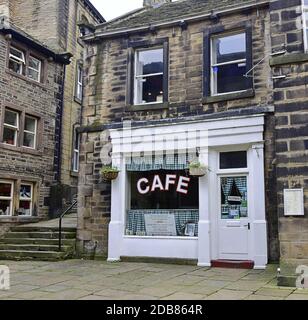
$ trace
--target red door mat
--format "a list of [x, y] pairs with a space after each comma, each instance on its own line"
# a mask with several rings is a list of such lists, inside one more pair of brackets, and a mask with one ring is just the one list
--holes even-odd
[[248, 260], [227, 260], [219, 259], [217, 260], [213, 260], [211, 261], [211, 265], [212, 267], [221, 268], [230, 268], [249, 269], [253, 269], [254, 267], [254, 261]]

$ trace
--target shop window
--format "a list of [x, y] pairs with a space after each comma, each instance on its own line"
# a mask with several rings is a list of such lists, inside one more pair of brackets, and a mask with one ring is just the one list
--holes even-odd
[[233, 219], [248, 218], [248, 211], [247, 188], [247, 176], [243, 176], [239, 177], [221, 177], [221, 219]]
[[82, 101], [83, 95], [83, 69], [82, 65], [79, 64], [77, 67], [76, 84], [76, 88], [75, 93], [76, 91], [75, 97], [80, 101]]
[[8, 216], [12, 215], [12, 211], [13, 193], [13, 182], [9, 181], [0, 181], [0, 216]]
[[212, 86], [211, 91], [212, 95], [234, 92], [237, 92], [249, 89], [249, 83], [244, 75], [246, 72], [247, 63], [246, 58], [246, 32], [234, 34], [229, 35], [217, 36], [212, 38], [212, 55], [211, 72]]
[[29, 148], [35, 149], [36, 145], [37, 127], [37, 119], [27, 115], [26, 114], [25, 119], [24, 133], [23, 140], [23, 146]]
[[163, 236], [194, 237], [198, 236], [199, 206], [199, 182], [198, 178], [189, 176], [188, 169], [189, 155], [176, 155], [175, 157], [171, 156], [157, 156], [154, 160], [151, 156], [137, 159], [126, 166], [128, 172], [130, 189], [129, 192], [129, 209], [127, 210], [126, 227], [126, 235], [135, 236]]
[[19, 113], [11, 110], [9, 109], [5, 109], [4, 118], [3, 138], [3, 142], [6, 144], [15, 146], [17, 145], [17, 141], [19, 128]]
[[10, 69], [20, 75], [24, 74], [25, 64], [26, 64], [24, 52], [14, 47], [12, 47], [10, 48], [9, 59], [9, 69]]
[[78, 172], [79, 170], [79, 162], [80, 144], [80, 137], [79, 133], [75, 130], [73, 142], [73, 153], [72, 168], [74, 172]]
[[230, 169], [243, 168], [247, 168], [247, 152], [245, 151], [239, 151], [237, 152], [221, 152], [220, 155], [220, 169]]
[[156, 103], [163, 103], [163, 85], [164, 69], [163, 52], [163, 48], [154, 48], [156, 49], [142, 50], [137, 50], [135, 57], [135, 104]]
[[33, 193], [33, 185], [31, 184], [27, 184], [23, 183], [22, 185], [21, 183], [19, 198], [19, 207], [18, 214], [22, 216], [31, 216], [32, 214]]
[[28, 75], [27, 73], [28, 78], [29, 78], [35, 81], [40, 82], [41, 76], [41, 61], [31, 56], [29, 58], [28, 71]]
[[308, 51], [308, 0], [303, 0], [303, 27], [304, 41], [305, 51]]

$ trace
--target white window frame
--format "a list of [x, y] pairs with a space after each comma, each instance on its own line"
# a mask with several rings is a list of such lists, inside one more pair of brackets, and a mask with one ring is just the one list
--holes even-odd
[[[29, 55], [28, 68], [28, 70], [32, 70], [36, 72], [38, 72], [38, 78], [37, 80], [30, 77], [29, 76], [29, 72], [27, 75], [28, 78], [32, 80], [37, 82], [41, 82], [41, 74], [42, 64], [41, 60], [38, 59], [31, 55]], [[39, 64], [39, 66], [38, 70], [32, 67], [30, 67], [30, 59], [36, 60]]]
[[[17, 146], [17, 142], [19, 129], [19, 113], [16, 111], [9, 109], [5, 109], [4, 112], [4, 118], [3, 127], [6, 128], [13, 130], [14, 130], [15, 133], [14, 138], [14, 144], [9, 144], [4, 142], [5, 144], [13, 146]], [[5, 123], [5, 112], [7, 111], [16, 114], [16, 126], [15, 126]]]
[[0, 215], [0, 219], [1, 217], [5, 217], [12, 216], [13, 208], [13, 199], [14, 193], [13, 195], [14, 189], [14, 182], [12, 181], [4, 180], [0, 180], [0, 184], [10, 184], [11, 186], [11, 193], [10, 197], [0, 196], [0, 200], [6, 200], [10, 201], [10, 210], [9, 215]]
[[[73, 155], [72, 168], [73, 172], [79, 172], [79, 163], [80, 145], [80, 136], [76, 130], [75, 131], [74, 135], [73, 148]], [[77, 143], [78, 148], [76, 148], [76, 141]]]
[[[227, 33], [222, 33], [215, 35], [212, 36], [210, 40], [210, 61], [211, 59], [210, 65], [210, 69], [211, 79], [210, 83], [211, 89], [210, 87], [211, 96], [218, 96], [227, 94], [238, 93], [246, 91], [247, 90], [234, 91], [219, 93], [217, 93], [217, 80], [213, 71], [214, 67], [224, 66], [225, 65], [245, 63], [246, 63], [247, 66], [247, 58], [243, 59], [230, 61], [221, 63], [212, 63], [215, 59], [216, 53], [216, 49], [214, 45], [214, 41], [219, 38], [240, 34], [245, 34], [245, 37], [247, 37], [245, 30], [239, 30]], [[247, 52], [247, 46], [246, 48], [246, 54]]]
[[308, 17], [308, 4], [305, 4], [305, 0], [302, 0], [302, 10], [303, 28], [303, 35], [304, 49], [306, 53], [308, 50], [308, 38], [307, 40], [308, 34], [308, 28], [306, 18], [306, 14]]
[[81, 65], [79, 64], [77, 68], [76, 86], [76, 98], [82, 101], [83, 97], [83, 69]]
[[[22, 146], [25, 148], [32, 149], [36, 149], [37, 135], [37, 130], [38, 122], [37, 118], [31, 116], [26, 114], [25, 116], [25, 120], [26, 118], [30, 118], [34, 120], [35, 120], [35, 131], [33, 132], [25, 129], [25, 127], [24, 126], [23, 137]], [[25, 133], [30, 134], [34, 136], [34, 147], [29, 147], [24, 145], [24, 139]]]
[[[21, 66], [20, 72], [15, 72], [18, 74], [22, 75], [26, 64], [25, 57], [25, 56], [24, 52], [20, 50], [13, 46], [11, 46], [9, 50], [10, 50], [9, 55], [9, 60], [13, 60], [16, 63], [20, 64]], [[13, 49], [21, 53], [22, 57], [23, 58], [20, 58], [11, 53], [11, 49]]]
[[[138, 49], [135, 51], [135, 55], [134, 60], [135, 61], [134, 66], [134, 105], [139, 105], [156, 104], [160, 104], [164, 101], [148, 102], [144, 103], [140, 102], [139, 101], [138, 97], [140, 93], [140, 89], [139, 85], [142, 83], [144, 78], [147, 78], [156, 76], [161, 75], [164, 77], [164, 72], [150, 74], [144, 75], [137, 75], [137, 67], [139, 59], [139, 56], [140, 52], [149, 51], [160, 49], [164, 50], [164, 46], [156, 46], [158, 47], [144, 48]], [[165, 63], [164, 58], [164, 54], [163, 57], [163, 63]]]
[[31, 190], [31, 198], [25, 198], [20, 196], [20, 189], [19, 192], [19, 198], [18, 207], [20, 211], [20, 201], [23, 201], [30, 202], [30, 214], [24, 215], [20, 215], [19, 213], [19, 216], [32, 216], [33, 212], [33, 189], [34, 191], [33, 185], [32, 183], [22, 182], [21, 181], [20, 187], [21, 189], [21, 186], [30, 186]]

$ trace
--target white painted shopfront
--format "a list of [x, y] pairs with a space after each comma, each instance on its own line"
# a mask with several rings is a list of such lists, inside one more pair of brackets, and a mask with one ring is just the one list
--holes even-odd
[[[210, 266], [212, 260], [220, 259], [237, 260], [253, 260], [256, 268], [265, 268], [267, 261], [267, 231], [265, 214], [264, 179], [264, 152], [263, 148], [264, 122], [264, 115], [251, 115], [220, 119], [184, 121], [176, 123], [167, 122], [139, 127], [110, 130], [113, 151], [112, 156], [113, 165], [118, 166], [120, 170], [119, 177], [112, 182], [111, 221], [109, 227], [109, 236], [108, 261], [118, 261], [122, 257], [150, 257], [192, 259], [197, 260], [199, 266]], [[131, 209], [133, 193], [131, 183], [138, 180], [140, 192], [145, 192], [155, 189], [147, 177], [151, 174], [145, 171], [137, 176], [137, 180], [132, 179], [127, 161], [132, 155], [138, 159], [154, 153], [165, 154], [174, 151], [178, 154], [193, 151], [197, 148], [199, 161], [208, 166], [209, 170], [206, 175], [198, 179], [198, 200], [197, 207], [189, 211], [190, 217], [187, 221], [191, 223], [197, 211], [196, 231], [186, 234], [179, 233], [166, 236], [149, 235], [150, 224], [146, 220], [147, 232], [132, 232], [128, 226], [135, 212]], [[191, 186], [184, 178], [180, 182], [181, 170], [176, 178], [167, 171], [157, 184], [160, 190], [171, 187], [184, 191]], [[225, 155], [228, 163], [228, 156], [243, 157], [243, 165], [221, 165]], [[187, 136], [198, 133], [199, 139], [195, 144], [187, 141]], [[145, 212], [148, 221], [155, 209], [152, 204], [151, 210]], [[182, 209], [176, 211], [175, 215], [181, 220]], [[235, 198], [232, 189], [236, 189], [240, 196]], [[163, 210], [159, 213], [172, 214], [172, 210]], [[240, 197], [241, 201], [240, 210], [236, 202]], [[138, 207], [142, 201], [137, 200], [133, 203]], [[138, 193], [138, 200], [142, 196]]]

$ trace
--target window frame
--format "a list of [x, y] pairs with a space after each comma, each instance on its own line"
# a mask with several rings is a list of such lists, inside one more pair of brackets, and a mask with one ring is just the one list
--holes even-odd
[[[30, 186], [31, 188], [31, 196], [30, 201], [28, 198], [24, 198], [20, 196], [20, 190], [19, 191], [18, 198], [18, 216], [23, 217], [29, 217], [33, 216], [33, 200], [34, 196], [33, 195], [34, 187], [33, 183], [25, 182], [21, 181], [20, 186], [19, 190], [23, 186]], [[20, 201], [23, 201], [30, 202], [30, 214], [24, 215], [19, 214], [20, 206]]]
[[[73, 144], [72, 161], [72, 170], [74, 173], [78, 173], [79, 171], [79, 165], [80, 145], [80, 135], [78, 132], [77, 128], [75, 128], [73, 136]], [[76, 141], [78, 144], [78, 150], [76, 147]], [[77, 140], [78, 138], [78, 142]]]
[[[41, 82], [42, 66], [42, 61], [31, 54], [29, 54], [27, 69], [27, 78], [36, 82]], [[39, 70], [37, 70], [32, 67], [30, 67], [30, 63], [29, 65], [30, 60], [31, 59], [35, 60], [39, 62]], [[29, 70], [32, 70], [38, 73], [38, 79], [36, 80], [30, 77], [29, 76]]]
[[[9, 108], [5, 108], [3, 111], [4, 115], [3, 116], [3, 125], [2, 140], [5, 145], [12, 146], [16, 147], [18, 144], [18, 137], [20, 130], [20, 113], [17, 111], [13, 110]], [[12, 130], [14, 130], [15, 134], [14, 135], [14, 144], [10, 144], [3, 141], [4, 129], [6, 128]], [[12, 113], [16, 114], [16, 123], [17, 125], [15, 126], [5, 123], [5, 115], [7, 111]]]
[[[83, 98], [83, 66], [81, 63], [77, 63], [76, 71], [75, 94], [75, 99], [80, 103], [82, 102]], [[80, 80], [80, 76], [81, 74], [81, 78]], [[80, 89], [80, 93], [79, 91]]]
[[[160, 38], [155, 40], [147, 41], [133, 41], [128, 43], [128, 69], [126, 103], [134, 112], [134, 110], [138, 111], [156, 109], [165, 108], [168, 106], [169, 92], [169, 38]], [[159, 47], [163, 47], [163, 98], [162, 102], [153, 102], [142, 104], [135, 104], [135, 79], [136, 51], [151, 50]]]
[[[302, 10], [303, 28], [303, 33], [304, 51], [307, 52], [308, 52], [308, 27], [307, 23], [308, 17], [308, 3], [306, 4], [305, 5], [305, 0], [302, 0]], [[307, 14], [307, 18], [306, 20], [306, 16]]]
[[[27, 114], [25, 114], [24, 122], [23, 133], [23, 139], [21, 145], [24, 148], [30, 149], [34, 150], [37, 149], [37, 136], [38, 120], [37, 118], [31, 115]], [[29, 147], [24, 145], [24, 143], [25, 133], [26, 133], [30, 134], [34, 136], [34, 147]], [[33, 132], [30, 131], [25, 129], [26, 119], [27, 117], [35, 120], [35, 131]]]
[[7, 215], [0, 215], [0, 217], [9, 217], [13, 215], [13, 209], [14, 191], [14, 181], [8, 180], [0, 180], [0, 184], [10, 184], [11, 186], [11, 193], [10, 197], [8, 197], [0, 196], [0, 200], [3, 200], [10, 201], [10, 213]]
[[252, 23], [244, 21], [230, 26], [227, 31], [223, 26], [212, 27], [204, 31], [203, 56], [203, 94], [204, 98], [231, 96], [232, 95], [238, 95], [238, 99], [242, 93], [245, 98], [247, 93], [254, 89], [254, 78], [252, 73], [247, 77], [247, 81], [249, 81], [248, 89], [237, 91], [214, 94], [212, 92], [213, 85], [212, 68], [213, 55], [212, 44], [212, 40], [219, 37], [236, 34], [245, 33], [246, 39], [246, 72], [252, 69], [253, 65], [252, 46]]
[[[25, 52], [22, 50], [21, 50], [13, 45], [10, 45], [9, 50], [9, 61], [12, 60], [16, 63], [20, 64], [21, 66], [21, 72], [16, 72], [16, 73], [20, 75], [23, 75], [26, 68], [26, 63]], [[21, 53], [23, 57], [23, 59], [20, 58], [16, 56], [11, 53], [11, 49], [13, 49]], [[15, 72], [15, 71], [10, 68], [9, 69], [13, 72]]]

